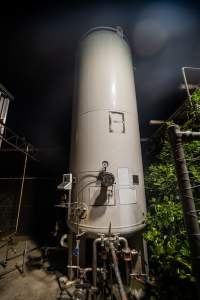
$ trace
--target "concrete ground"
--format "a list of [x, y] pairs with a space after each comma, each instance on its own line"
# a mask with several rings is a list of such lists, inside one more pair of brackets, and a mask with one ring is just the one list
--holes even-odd
[[[55, 270], [51, 270], [48, 260], [44, 261], [41, 257], [41, 251], [39, 248], [29, 252], [31, 248], [32, 249], [37, 248], [37, 245], [34, 241], [27, 237], [15, 237], [9, 244], [8, 259], [6, 267], [2, 266], [5, 260], [6, 254], [6, 247], [0, 248], [0, 258], [1, 263], [0, 268], [0, 299], [3, 300], [53, 300], [58, 299], [60, 294], [60, 290], [58, 282], [58, 273], [55, 272]], [[11, 259], [24, 251], [26, 245], [27, 249], [27, 253], [25, 257], [24, 266], [24, 272], [22, 272], [23, 256], [21, 256]], [[3, 245], [4, 241], [0, 241], [0, 247]], [[7, 274], [5, 273], [10, 270], [14, 270], [15, 270]]]

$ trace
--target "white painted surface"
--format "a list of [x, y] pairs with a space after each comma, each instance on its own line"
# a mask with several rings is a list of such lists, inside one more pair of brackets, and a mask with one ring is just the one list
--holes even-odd
[[119, 191], [120, 204], [124, 205], [127, 204], [136, 204], [137, 202], [137, 196], [136, 189], [124, 188], [120, 188]]
[[103, 188], [99, 187], [95, 186], [96, 187], [92, 186], [92, 188], [90, 185], [89, 190], [89, 205], [93, 205], [98, 206], [103, 205], [101, 206], [108, 205], [115, 205], [115, 194], [113, 189], [111, 188], [113, 187]]
[[128, 168], [118, 168], [118, 182], [119, 186], [128, 186], [130, 185], [129, 178], [129, 172]]
[[[70, 165], [70, 172], [77, 178], [77, 182], [73, 187], [72, 201], [84, 202], [88, 207], [87, 219], [81, 220], [80, 229], [87, 232], [89, 235], [108, 232], [109, 225], [111, 222], [113, 233], [129, 234], [143, 227], [146, 211], [143, 177], [139, 130], [132, 62], [130, 49], [127, 43], [120, 34], [113, 30], [104, 30], [101, 29], [92, 31], [81, 40], [78, 54], [76, 87], [75, 91], [76, 93], [73, 110], [73, 118], [71, 152]], [[108, 161], [109, 165], [107, 171], [113, 173], [115, 177], [113, 205], [106, 205], [106, 195], [105, 202], [101, 205], [91, 205], [91, 199], [95, 203], [95, 193], [100, 189], [97, 177], [102, 168], [102, 161]], [[140, 183], [137, 187], [136, 194], [132, 191], [133, 185], [131, 179], [131, 174], [138, 174]], [[72, 214], [68, 223], [74, 231], [76, 227], [76, 220]], [[120, 191], [124, 184], [129, 191], [127, 192]], [[92, 187], [99, 186], [94, 190]], [[90, 192], [93, 189], [94, 193]], [[134, 199], [131, 200], [132, 195]]]

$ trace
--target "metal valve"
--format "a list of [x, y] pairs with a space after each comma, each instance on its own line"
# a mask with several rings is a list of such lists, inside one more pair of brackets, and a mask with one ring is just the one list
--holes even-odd
[[123, 258], [125, 261], [131, 261], [132, 260], [131, 255], [131, 250], [128, 248], [124, 248], [123, 250], [122, 248]]
[[87, 216], [88, 209], [86, 204], [84, 203], [82, 203], [78, 206], [77, 211], [77, 212], [79, 219], [85, 219]]
[[101, 185], [104, 187], [108, 187], [113, 185], [115, 181], [115, 178], [113, 174], [105, 171], [101, 171], [99, 174], [98, 179], [99, 180], [101, 181]]
[[85, 300], [86, 299], [86, 295], [87, 291], [84, 289], [81, 288], [79, 289], [80, 288], [76, 289], [75, 290], [73, 294], [73, 299], [76, 300]]

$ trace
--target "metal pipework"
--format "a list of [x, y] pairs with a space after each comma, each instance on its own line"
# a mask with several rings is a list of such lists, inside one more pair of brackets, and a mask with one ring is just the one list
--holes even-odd
[[186, 89], [189, 102], [190, 106], [192, 105], [191, 101], [191, 97], [189, 85], [187, 79], [185, 70], [200, 70], [200, 68], [198, 67], [182, 67], [182, 73]]
[[93, 271], [93, 287], [96, 288], [97, 284], [97, 244], [102, 242], [108, 240], [108, 238], [103, 237], [101, 238], [96, 238], [93, 242], [93, 263], [92, 267]]
[[177, 179], [182, 203], [185, 225], [188, 235], [188, 239], [190, 246], [192, 261], [192, 265], [193, 273], [196, 278], [198, 297], [200, 300], [200, 229], [193, 196], [192, 189], [186, 163], [184, 151], [183, 147], [182, 142], [186, 140], [192, 140], [190, 139], [200, 140], [200, 132], [181, 132], [179, 126], [173, 125], [168, 128], [168, 132], [173, 152], [176, 170]]
[[[94, 270], [90, 267], [86, 267], [88, 268], [81, 269], [86, 279], [87, 276], [87, 273], [91, 272]], [[106, 269], [100, 268], [95, 269], [97, 270], [97, 272], [101, 273]]]
[[113, 242], [118, 240], [118, 241], [123, 243], [125, 247], [124, 249], [129, 249], [128, 245], [128, 241], [123, 237], [113, 236], [115, 237], [104, 237], [104, 235], [103, 234], [100, 238], [96, 238], [93, 242], [93, 267], [92, 265], [93, 273], [93, 287], [96, 288], [97, 284], [97, 244], [100, 243], [104, 244], [105, 242], [110, 241], [108, 242]]
[[118, 237], [119, 241], [124, 243], [125, 249], [128, 250], [129, 250], [128, 242], [126, 238], [122, 237]]
[[122, 281], [118, 265], [117, 258], [115, 251], [115, 249], [114, 245], [112, 241], [109, 242], [109, 247], [111, 252], [113, 263], [113, 267], [116, 277], [119, 288], [120, 296], [121, 296], [121, 300], [127, 300], [127, 298]]
[[60, 245], [65, 248], [68, 248], [68, 243], [65, 241], [68, 239], [68, 235], [66, 234], [62, 235], [62, 236], [60, 240]]

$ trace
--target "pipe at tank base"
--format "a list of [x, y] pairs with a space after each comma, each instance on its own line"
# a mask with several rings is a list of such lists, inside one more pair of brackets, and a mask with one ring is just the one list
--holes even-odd
[[127, 239], [123, 237], [119, 237], [119, 241], [122, 241], [124, 244], [126, 250], [129, 249], [128, 243]]
[[[103, 243], [103, 244], [108, 241], [110, 244], [110, 242], [114, 243], [113, 242], [118, 240], [118, 241], [123, 243], [124, 244], [124, 248], [125, 250], [129, 249], [128, 244], [128, 242], [126, 238], [122, 237], [115, 236], [113, 237], [104, 237], [104, 235], [103, 234], [100, 238], [96, 238], [93, 242], [93, 261], [92, 265], [93, 277], [93, 286], [95, 290], [97, 286], [97, 244], [99, 243]], [[96, 294], [94, 290], [94, 299], [96, 299]], [[123, 299], [125, 299], [124, 297]]]
[[111, 252], [113, 263], [113, 267], [116, 277], [119, 288], [119, 289], [121, 300], [127, 300], [127, 298], [122, 281], [120, 273], [118, 264], [117, 259], [117, 258], [114, 245], [112, 241], [109, 242], [109, 247]]
[[[93, 287], [96, 288], [97, 284], [97, 244], [101, 242], [102, 242], [102, 238], [97, 238], [93, 241], [93, 262], [92, 266], [93, 272]], [[105, 240], [103, 241], [107, 240], [107, 238], [103, 238]]]

